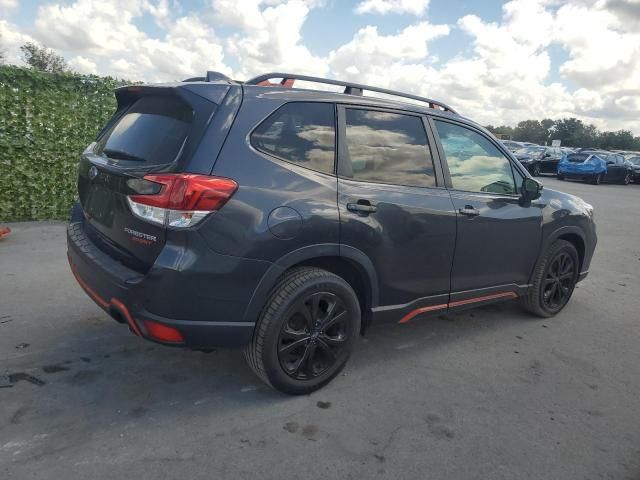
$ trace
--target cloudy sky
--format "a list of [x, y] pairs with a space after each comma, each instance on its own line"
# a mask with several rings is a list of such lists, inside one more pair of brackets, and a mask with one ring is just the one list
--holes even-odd
[[512, 124], [527, 118], [576, 116], [607, 130], [630, 129], [640, 136], [640, 0], [513, 0], [508, 2], [445, 0], [0, 0], [0, 39], [11, 63], [20, 63], [18, 46], [31, 39], [60, 51], [76, 71], [147, 81], [177, 80], [217, 69], [239, 80], [276, 69], [352, 80], [429, 96], [446, 102], [463, 114], [485, 124]]

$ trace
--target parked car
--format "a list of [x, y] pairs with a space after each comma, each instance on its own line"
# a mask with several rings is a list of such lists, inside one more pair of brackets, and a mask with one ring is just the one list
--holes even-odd
[[576, 179], [590, 182], [597, 185], [603, 182], [614, 183], [629, 184], [633, 175], [633, 168], [631, 163], [627, 162], [622, 155], [610, 152], [593, 150], [581, 149], [580, 151], [573, 154], [568, 155], [566, 159], [560, 162], [557, 176], [559, 180], [568, 179]]
[[635, 184], [636, 183], [640, 183], [640, 155], [635, 155], [627, 158], [626, 159], [632, 166], [633, 173], [632, 178]]
[[509, 150], [512, 152], [514, 152], [524, 147], [524, 145], [520, 142], [518, 142], [510, 140], [501, 140], [502, 144]]
[[[67, 236], [70, 267], [82, 289], [104, 310], [139, 336], [161, 344], [206, 350], [219, 346], [243, 347], [249, 364], [260, 378], [283, 393], [306, 394], [323, 386], [340, 372], [355, 347], [357, 337], [373, 324], [383, 322], [407, 323], [417, 318], [519, 297], [525, 309], [543, 318], [558, 314], [568, 302], [578, 281], [587, 276], [596, 241], [592, 207], [576, 197], [545, 188], [528, 174], [491, 133], [439, 101], [357, 84], [284, 73], [268, 74], [240, 83], [210, 71], [206, 76], [175, 84], [126, 86], [116, 90], [117, 111], [81, 157], [78, 179], [79, 202], [73, 210]], [[344, 94], [289, 88], [298, 80], [344, 86]], [[399, 101], [362, 95], [363, 89], [395, 96]], [[282, 85], [270, 86], [274, 78], [282, 78]], [[405, 97], [425, 104], [402, 103]]]
[[534, 176], [538, 176], [543, 173], [551, 173], [555, 175], [557, 173], [558, 165], [563, 155], [562, 151], [557, 147], [529, 146], [518, 150], [514, 154], [521, 163]]

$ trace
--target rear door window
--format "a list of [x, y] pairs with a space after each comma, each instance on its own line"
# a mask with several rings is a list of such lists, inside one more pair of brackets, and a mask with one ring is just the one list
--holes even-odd
[[436, 187], [436, 182], [432, 157], [422, 117], [372, 110], [347, 108], [345, 137], [347, 160], [346, 176], [362, 181], [409, 186], [428, 187]]
[[296, 102], [286, 104], [281, 107], [258, 126], [251, 135], [251, 143], [257, 150], [310, 169], [326, 173], [333, 173], [335, 161], [335, 104], [326, 103]]
[[147, 166], [171, 163], [176, 160], [188, 137], [193, 117], [193, 110], [177, 97], [152, 95], [142, 97], [134, 102], [98, 142], [96, 152], [113, 160], [132, 166], [143, 165]]

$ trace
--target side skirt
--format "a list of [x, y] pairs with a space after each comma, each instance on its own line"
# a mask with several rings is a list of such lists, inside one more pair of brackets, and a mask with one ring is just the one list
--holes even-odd
[[420, 298], [406, 304], [377, 307], [372, 309], [373, 323], [388, 323], [392, 322], [403, 323], [408, 323], [417, 317], [421, 318], [429, 315], [453, 312], [501, 301], [514, 299], [525, 294], [530, 285], [507, 284], [497, 286], [471, 290]]

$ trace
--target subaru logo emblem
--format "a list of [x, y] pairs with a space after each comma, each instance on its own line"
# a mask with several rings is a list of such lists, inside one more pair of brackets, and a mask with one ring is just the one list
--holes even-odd
[[88, 172], [88, 176], [91, 181], [95, 180], [99, 173], [98, 169], [94, 166], [91, 166]]

